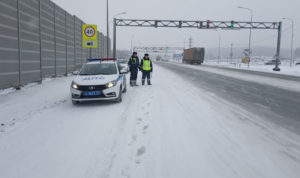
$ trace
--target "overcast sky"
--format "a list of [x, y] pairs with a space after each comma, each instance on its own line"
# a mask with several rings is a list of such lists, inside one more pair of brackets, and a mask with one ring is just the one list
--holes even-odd
[[[300, 6], [300, 0], [109, 0], [110, 20], [112, 20], [114, 14], [126, 11], [127, 15], [118, 16], [118, 18], [147, 19], [205, 20], [233, 20], [250, 21], [250, 12], [237, 8], [239, 5], [253, 9], [253, 21], [281, 21], [284, 16], [295, 19], [295, 47], [300, 47], [300, 14], [299, 8]], [[191, 35], [193, 39], [193, 46], [210, 48], [218, 46], [218, 32], [211, 30], [183, 29], [161, 28], [146, 28], [124, 27], [118, 27], [117, 46], [118, 49], [130, 49], [130, 42], [132, 38], [135, 46], [176, 46], [180, 47], [184, 46], [184, 40], [188, 47], [188, 39]], [[93, 24], [97, 24], [100, 31], [106, 34], [106, 0], [52, 0], [57, 4], [68, 11], [70, 13], [79, 17], [87, 23]], [[249, 30], [231, 31], [223, 31], [220, 32], [222, 37], [222, 47], [229, 47], [231, 43], [238, 47], [243, 47], [247, 48], [249, 34]], [[277, 39], [277, 32], [273, 30], [254, 30], [253, 35], [253, 46], [267, 46], [275, 48]], [[283, 21], [283, 25], [282, 48], [290, 48], [291, 32], [291, 22], [287, 21]], [[110, 23], [110, 34], [112, 38], [112, 23]]]

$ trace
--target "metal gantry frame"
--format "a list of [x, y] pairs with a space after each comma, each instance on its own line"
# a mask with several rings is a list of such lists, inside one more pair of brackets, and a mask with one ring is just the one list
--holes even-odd
[[175, 20], [152, 20], [130, 19], [118, 19], [114, 18], [114, 23], [113, 46], [113, 56], [116, 57], [116, 44], [117, 30], [117, 26], [138, 27], [152, 27], [157, 28], [161, 27], [176, 28], [193, 28], [210, 30], [211, 29], [238, 30], [243, 29], [247, 29], [270, 30], [277, 30], [278, 32], [277, 43], [276, 62], [275, 66], [274, 71], [280, 71], [279, 65], [280, 57], [281, 34], [282, 28], [282, 22], [257, 22], [235, 21], [212, 21], [208, 20], [204, 21]]
[[135, 50], [138, 51], [153, 52], [160, 52], [173, 51], [180, 50], [184, 50], [184, 48], [182, 47], [150, 47], [138, 46], [134, 46], [133, 48], [134, 52]]

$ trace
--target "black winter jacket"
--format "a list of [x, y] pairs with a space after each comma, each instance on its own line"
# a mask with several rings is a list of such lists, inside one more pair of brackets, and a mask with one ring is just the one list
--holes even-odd
[[[130, 70], [137, 70], [139, 67], [139, 60], [138, 56], [136, 57], [132, 56], [129, 60], [128, 63]], [[136, 58], [136, 61], [133, 59]]]

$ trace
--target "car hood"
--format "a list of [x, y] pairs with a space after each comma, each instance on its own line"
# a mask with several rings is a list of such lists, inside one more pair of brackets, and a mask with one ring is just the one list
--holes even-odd
[[77, 75], [74, 79], [73, 81], [79, 85], [104, 85], [108, 83], [109, 82], [116, 80], [118, 77], [117, 73], [116, 75]]

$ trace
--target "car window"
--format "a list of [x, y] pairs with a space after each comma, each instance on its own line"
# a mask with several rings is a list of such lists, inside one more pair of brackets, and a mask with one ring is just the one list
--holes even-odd
[[101, 63], [99, 64], [88, 64], [84, 65], [84, 66], [80, 72], [79, 75], [110, 75], [117, 74], [117, 70], [115, 64], [113, 63]]
[[126, 60], [119, 60], [118, 63], [123, 64], [127, 64], [129, 62]]
[[123, 66], [122, 67], [121, 63], [118, 63], [118, 68], [119, 72], [122, 70]]

